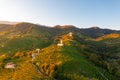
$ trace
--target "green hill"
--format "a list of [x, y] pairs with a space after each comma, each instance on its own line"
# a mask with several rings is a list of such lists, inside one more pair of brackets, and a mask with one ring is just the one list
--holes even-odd
[[98, 41], [106, 39], [119, 38], [120, 38], [120, 34], [114, 34], [116, 33], [112, 34], [114, 33], [110, 34], [100, 37], [99, 37], [94, 40]]
[[[2, 24], [0, 26], [0, 80], [119, 80], [120, 78], [120, 39], [117, 34], [112, 35], [114, 34], [112, 33], [119, 33], [119, 31], [104, 29], [96, 28], [96, 27], [88, 29], [81, 29], [74, 27], [76, 26], [69, 25], [59, 26], [59, 25], [52, 27], [45, 26], [36, 24], [21, 22], [23, 23], [12, 24], [14, 25]], [[7, 63], [11, 64], [10, 61], [11, 62], [16, 65], [14, 69], [6, 69], [5, 66]], [[36, 51], [37, 48], [37, 51], [39, 47], [40, 49], [40, 53]], [[97, 36], [98, 41], [92, 38], [96, 38]], [[64, 44], [63, 45], [59, 44], [60, 42]], [[101, 37], [98, 38], [98, 36], [103, 36]], [[71, 32], [72, 36], [70, 34]], [[104, 34], [104, 36], [101, 35]]]

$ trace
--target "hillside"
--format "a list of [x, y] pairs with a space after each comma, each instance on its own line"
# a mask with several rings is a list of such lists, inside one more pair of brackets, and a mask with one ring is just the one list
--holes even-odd
[[115, 33], [120, 33], [120, 31], [107, 29], [102, 29], [98, 27], [90, 27], [92, 28], [82, 29], [80, 30], [82, 31], [84, 35], [94, 38], [97, 38], [108, 34]]
[[[22, 23], [12, 24], [14, 25], [4, 24], [0, 24], [0, 80], [46, 80], [98, 80], [119, 80], [120, 78], [120, 46], [120, 38], [119, 31], [106, 29], [102, 29], [97, 27], [93, 27], [88, 29], [80, 29], [74, 26], [70, 25], [65, 25], [63, 26], [57, 25], [53, 27], [50, 27], [42, 25], [35, 24], [23, 22]], [[8, 63], [13, 65], [17, 65], [12, 69], [10, 68], [6, 69], [5, 67]]]
[[120, 34], [117, 34], [113, 33], [111, 34], [105, 35], [97, 38], [94, 40], [98, 41], [106, 39], [111, 39], [116, 38], [120, 38]]
[[[101, 77], [98, 78], [102, 78], [101, 74], [99, 72], [97, 67], [92, 63], [84, 56], [82, 51], [79, 52], [76, 48], [75, 46], [77, 43], [73, 38], [69, 38], [68, 35], [64, 35], [60, 37], [65, 41], [62, 42], [66, 45], [62, 47], [60, 47], [55, 44], [52, 45], [48, 47], [44, 48], [41, 50], [39, 55], [35, 57], [34, 61], [31, 62], [34, 63], [40, 69], [43, 74], [49, 77], [48, 79], [78, 79], [76, 80], [82, 79], [86, 80], [91, 78], [92, 80], [98, 77], [97, 75], [100, 75]], [[14, 80], [19, 78], [20, 80], [23, 79], [33, 79], [42, 78], [44, 77], [35, 72], [36, 71], [34, 67], [31, 63], [30, 55], [33, 54], [34, 51], [30, 51], [28, 52], [24, 52], [26, 53], [20, 52], [15, 54], [15, 56], [14, 56], [8, 60], [5, 60], [5, 63], [11, 61], [15, 62], [18, 66], [19, 65], [14, 71], [9, 71], [9, 75], [10, 75], [11, 75], [11, 79], [13, 79]], [[2, 71], [1, 69], [2, 75], [3, 78], [4, 76], [4, 70], [6, 70], [7, 69], [3, 69]], [[29, 76], [25, 77], [23, 76], [28, 74], [28, 72], [32, 72]], [[29, 68], [25, 70], [24, 68], [28, 66], [29, 64]], [[9, 76], [6, 79], [10, 78], [10, 76]], [[34, 76], [31, 75], [36, 75], [36, 77]], [[31, 70], [33, 71], [29, 71], [29, 69]], [[21, 73], [25, 73], [24, 75]], [[69, 40], [67, 39], [68, 37], [69, 39]], [[20, 65], [23, 64], [25, 65]], [[33, 66], [33, 70], [32, 68]]]
[[[10, 53], [13, 53], [17, 51], [29, 49], [32, 49], [36, 47], [44, 47], [50, 44], [51, 42], [52, 36], [55, 34], [51, 35], [53, 31], [55, 33], [57, 31], [54, 31], [55, 30], [48, 27], [37, 25], [36, 25], [29, 23], [19, 23], [15, 25], [11, 25], [5, 26], [7, 25], [2, 26], [1, 24], [1, 28], [4, 27], [0, 32], [0, 40], [1, 38], [0, 42], [1, 48], [0, 53], [7, 53], [10, 51], [8, 50], [13, 51]], [[43, 44], [44, 42], [44, 46]]]

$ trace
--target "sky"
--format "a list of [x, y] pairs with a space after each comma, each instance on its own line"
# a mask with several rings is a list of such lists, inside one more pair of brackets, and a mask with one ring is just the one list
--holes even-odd
[[97, 26], [103, 28], [108, 28], [113, 29], [120, 30], [120, 0], [0, 0], [0, 21], [9, 21], [22, 22], [26, 22], [37, 23], [43, 25], [51, 26], [58, 25], [73, 25], [80, 28], [88, 28], [93, 26]]

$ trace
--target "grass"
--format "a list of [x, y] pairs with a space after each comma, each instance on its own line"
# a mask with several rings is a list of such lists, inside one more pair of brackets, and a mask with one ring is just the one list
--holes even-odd
[[82, 76], [82, 75], [87, 78], [97, 78], [97, 75], [101, 76], [97, 70], [96, 69], [97, 67], [91, 62], [87, 59], [85, 55], [82, 54], [82, 51], [78, 51], [74, 46], [75, 45], [65, 46], [61, 48], [60, 48], [55, 45], [51, 45], [53, 46], [50, 46], [42, 50], [39, 56], [39, 57], [36, 58], [35, 62], [40, 64], [40, 65], [45, 63], [49, 64], [53, 63], [56, 64], [60, 64], [57, 66], [60, 66], [63, 70], [64, 71], [60, 74], [66, 75], [64, 76], [68, 76], [71, 75], [71, 79], [73, 79], [73, 75]]
[[0, 52], [3, 53], [13, 54], [14, 53], [18, 51], [22, 51], [29, 50], [40, 47], [41, 48], [45, 47], [51, 44], [50, 40], [49, 42], [47, 41], [48, 42], [43, 41], [45, 40], [39, 39], [28, 37], [24, 37], [22, 38], [15, 38], [11, 40], [9, 40], [4, 43], [4, 47], [0, 48]]
[[[52, 75], [53, 77], [53, 79], [49, 78], [52, 80], [54, 79], [69, 80], [106, 80], [105, 76], [106, 77], [111, 80], [115, 80], [119, 79], [115, 77], [111, 74], [106, 71], [102, 68], [97, 66], [91, 61], [88, 59], [88, 55], [85, 55], [85, 53], [90, 53], [89, 51], [82, 49], [81, 48], [83, 44], [93, 51], [93, 53], [97, 52], [97, 48], [103, 46], [103, 41], [98, 42], [90, 41], [84, 41], [84, 43], [82, 43], [82, 41], [77, 40], [69, 41], [66, 40], [67, 38], [65, 34], [64, 37], [63, 43], [65, 43], [66, 44], [62, 47], [57, 46], [55, 43], [51, 45], [51, 41], [46, 40], [45, 38], [41, 39], [36, 35], [38, 37], [33, 36], [29, 34], [29, 36], [27, 36], [20, 38], [16, 38], [9, 40], [4, 43], [6, 47], [0, 48], [1, 53], [2, 52], [7, 53], [14, 53], [24, 51], [25, 55], [21, 53], [18, 55], [19, 57], [13, 58], [15, 57], [9, 58], [11, 59], [2, 60], [5, 57], [1, 58], [1, 61], [1, 62], [3, 61], [5, 63], [9, 62], [13, 62], [17, 64], [17, 68], [14, 71], [14, 73], [8, 69], [5, 69], [1, 68], [0, 70], [2, 74], [0, 74], [4, 77], [6, 73], [14, 78], [12, 80], [20, 78], [20, 80], [22, 80], [29, 79], [27, 80], [36, 79], [41, 79], [42, 77], [37, 73], [35, 69], [31, 64], [30, 58], [31, 52], [33, 53], [35, 52], [31, 50], [35, 50], [38, 46], [38, 48], [42, 48], [39, 55], [35, 57], [34, 61], [32, 62], [34, 63], [40, 68], [38, 69], [45, 71], [43, 68], [49, 69], [52, 71], [46, 70], [46, 73], [52, 72], [53, 70], [53, 66], [57, 66], [55, 73], [57, 75]], [[35, 34], [36, 34], [34, 30], [33, 32]], [[47, 32], [46, 35], [48, 34]], [[7, 77], [6, 80], [8, 79]], [[49, 34], [48, 36], [50, 36]], [[76, 37], [77, 39], [77, 36]], [[10, 51], [12, 52], [9, 52]], [[104, 75], [101, 75], [102, 74]]]

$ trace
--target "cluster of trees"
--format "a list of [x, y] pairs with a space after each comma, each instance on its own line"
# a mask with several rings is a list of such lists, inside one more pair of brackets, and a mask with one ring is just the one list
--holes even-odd
[[44, 74], [50, 78], [51, 78], [51, 79], [55, 77], [57, 73], [57, 65], [53, 64], [49, 64], [45, 63], [41, 65], [40, 68], [41, 72], [43, 72], [43, 74]]
[[120, 77], [120, 69], [119, 58], [117, 57], [120, 57], [116, 54], [120, 53], [117, 51], [119, 51], [119, 47], [116, 45], [112, 46], [114, 45], [106, 45], [102, 43], [98, 42], [99, 44], [98, 45], [93, 43], [92, 42], [92, 47], [89, 47], [89, 46], [85, 49], [83, 49], [87, 52], [85, 53], [84, 53], [88, 58], [88, 59], [94, 63], [95, 63], [96, 66], [100, 66], [105, 69], [107, 69], [108, 72], [112, 75]]

